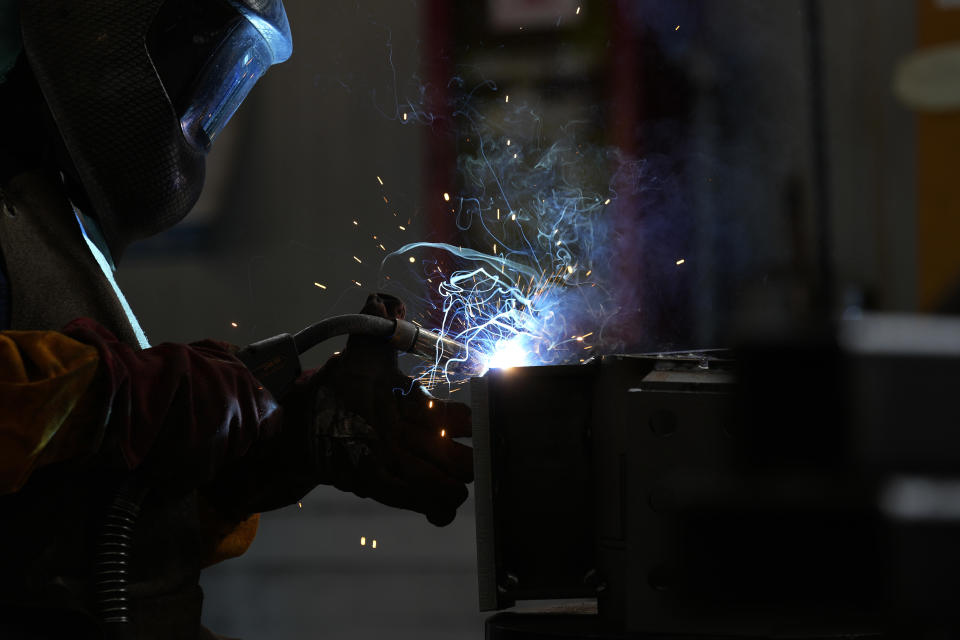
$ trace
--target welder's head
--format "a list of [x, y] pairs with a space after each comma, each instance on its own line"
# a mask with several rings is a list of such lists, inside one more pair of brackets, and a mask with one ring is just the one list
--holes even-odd
[[131, 242], [169, 228], [182, 219], [194, 205], [203, 187], [205, 153], [259, 78], [272, 65], [286, 60], [292, 52], [291, 35], [282, 0], [22, 0], [20, 17], [24, 51], [63, 144], [67, 176], [78, 182], [114, 253], [119, 253]]

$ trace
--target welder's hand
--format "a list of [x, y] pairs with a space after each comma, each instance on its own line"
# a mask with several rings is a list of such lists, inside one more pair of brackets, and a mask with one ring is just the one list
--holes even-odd
[[[472, 481], [472, 450], [451, 438], [470, 435], [470, 410], [466, 405], [433, 398], [398, 368], [396, 350], [380, 339], [352, 335], [341, 354], [332, 357], [313, 377], [314, 395], [315, 459], [324, 482], [395, 507], [406, 508], [425, 514], [431, 523], [442, 527], [453, 520], [457, 508], [467, 497], [466, 483]], [[361, 312], [388, 318], [404, 318], [405, 310], [400, 299], [383, 294], [371, 294]]]

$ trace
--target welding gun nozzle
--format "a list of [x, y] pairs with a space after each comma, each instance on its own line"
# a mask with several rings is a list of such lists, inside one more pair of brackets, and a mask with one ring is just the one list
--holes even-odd
[[410, 322], [397, 319], [395, 333], [391, 338], [391, 343], [399, 349], [413, 354], [431, 363], [448, 373], [460, 375], [481, 376], [485, 368], [480, 358], [465, 345], [454, 340], [422, 328]]
[[424, 329], [413, 323], [402, 319], [393, 320], [366, 314], [352, 314], [332, 317], [309, 326], [292, 337], [286, 334], [264, 341], [265, 347], [258, 343], [246, 348], [255, 350], [256, 362], [275, 367], [275, 355], [286, 349], [281, 353], [295, 370], [287, 373], [285, 378], [295, 379], [299, 372], [299, 355], [322, 341], [343, 334], [367, 335], [387, 339], [393, 347], [416, 355], [446, 373], [466, 377], [483, 375], [486, 370], [485, 362], [479, 353], [456, 341]]

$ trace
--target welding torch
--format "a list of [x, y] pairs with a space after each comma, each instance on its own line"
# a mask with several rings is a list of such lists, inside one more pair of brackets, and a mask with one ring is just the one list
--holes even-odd
[[319, 343], [340, 335], [362, 335], [381, 339], [398, 350], [408, 352], [452, 375], [482, 375], [484, 368], [482, 359], [463, 344], [402, 319], [390, 319], [367, 314], [346, 314], [332, 317], [309, 326], [294, 335], [281, 334], [250, 344], [236, 354], [265, 388], [278, 398], [282, 396], [302, 372], [299, 356]]

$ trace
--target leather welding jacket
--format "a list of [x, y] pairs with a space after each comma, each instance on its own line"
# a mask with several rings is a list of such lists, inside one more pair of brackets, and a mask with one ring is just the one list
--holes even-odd
[[[0, 306], [8, 309], [8, 326], [0, 334], [0, 637], [101, 638], [97, 615], [94, 559], [105, 513], [118, 488], [132, 479], [147, 489], [135, 527], [130, 582], [131, 638], [210, 638], [200, 624], [201, 591], [198, 582], [201, 567], [221, 557], [241, 554], [252, 539], [257, 520], [235, 511], [228, 514], [204, 498], [206, 487], [216, 487], [220, 471], [279, 430], [281, 410], [224, 345], [208, 341], [192, 345], [161, 345], [143, 351], [118, 295], [89, 248], [74, 209], [56, 177], [37, 171], [12, 176], [0, 188], [0, 241], [9, 291]], [[211, 494], [224, 495], [223, 486]]]

